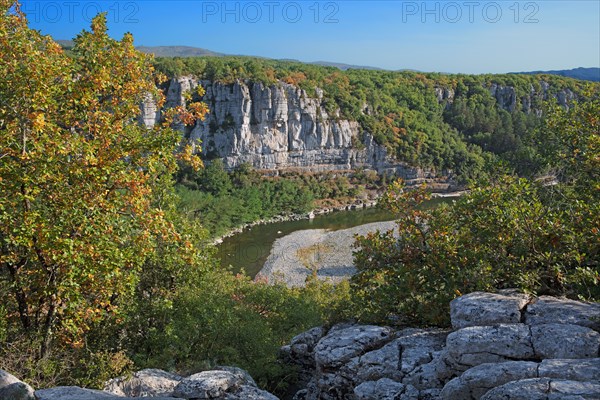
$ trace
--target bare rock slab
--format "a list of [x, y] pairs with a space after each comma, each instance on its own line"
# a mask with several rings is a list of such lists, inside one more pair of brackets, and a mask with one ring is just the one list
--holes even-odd
[[387, 378], [383, 378], [376, 381], [370, 381], [362, 383], [354, 389], [354, 394], [358, 400], [408, 400], [417, 399], [420, 393], [412, 386], [399, 383]]
[[21, 381], [13, 375], [3, 370], [0, 370], [0, 400], [34, 400], [34, 391], [32, 387], [27, 384]]
[[293, 360], [301, 364], [310, 365], [314, 364], [314, 356], [313, 352], [315, 347], [321, 338], [325, 335], [326, 331], [323, 327], [315, 327], [292, 338], [290, 345], [290, 355]]
[[0, 400], [35, 400], [33, 388], [27, 384], [23, 382], [16, 382], [9, 385], [0, 388]]
[[361, 355], [369, 351], [382, 345], [391, 339], [392, 332], [391, 328], [367, 325], [361, 325], [333, 331], [321, 339], [316, 346], [314, 353], [315, 361], [318, 367], [340, 367], [354, 357]]
[[[97, 390], [87, 389], [71, 386], [66, 387], [57, 387], [48, 389], [36, 390], [35, 393], [36, 400], [123, 400], [124, 397]], [[181, 400], [181, 399], [173, 397], [154, 397], [153, 400]], [[129, 400], [138, 399], [146, 399], [141, 397], [130, 397]]]
[[376, 381], [382, 378], [387, 378], [399, 381], [402, 379], [403, 375], [399, 367], [401, 358], [400, 345], [397, 339], [379, 349], [368, 352], [361, 356], [351, 359], [346, 365], [341, 368], [340, 373], [351, 378], [356, 383], [360, 383], [368, 381]]
[[131, 397], [148, 397], [171, 396], [175, 388], [183, 378], [181, 376], [158, 369], [145, 369], [134, 373], [131, 377], [121, 377], [113, 379], [107, 382], [103, 391], [120, 396]]
[[514, 294], [508, 295], [480, 292], [474, 292], [455, 299], [450, 303], [452, 328], [459, 329], [472, 326], [478, 326], [493, 325], [502, 323], [507, 324], [521, 322], [521, 312], [530, 301], [530, 297], [524, 294]]
[[600, 334], [592, 329], [582, 326], [577, 325], [555, 324], [532, 325], [531, 329], [533, 346], [537, 357], [544, 359], [563, 358], [567, 359], [596, 358], [599, 356], [600, 346]]
[[484, 395], [480, 400], [494, 400], [498, 399], [509, 400], [592, 400], [598, 400], [600, 397], [600, 384], [589, 382], [581, 382], [565, 380], [554, 380], [550, 378], [536, 378], [510, 382], [491, 390]]
[[0, 388], [16, 383], [21, 382], [20, 380], [13, 375], [5, 371], [0, 369]]
[[584, 326], [600, 332], [600, 303], [586, 303], [567, 299], [563, 299], [547, 296], [541, 296], [529, 305], [525, 313], [525, 322], [530, 325], [549, 324], [559, 323]]
[[535, 355], [532, 345], [530, 328], [524, 324], [502, 324], [493, 326], [477, 326], [464, 328], [447, 335], [447, 351], [449, 356], [457, 365], [457, 369], [465, 370], [477, 365], [488, 363], [501, 362], [518, 359], [530, 359]]
[[190, 376], [180, 381], [174, 390], [174, 396], [190, 399], [211, 399], [224, 397], [226, 393], [235, 391], [243, 384], [243, 380], [228, 371], [205, 371]]
[[543, 360], [539, 366], [538, 371], [540, 377], [556, 378], [577, 381], [600, 381], [600, 358], [595, 358], [591, 359], [553, 359]]
[[520, 361], [510, 361], [506, 362], [493, 364], [481, 364], [466, 371], [459, 377], [452, 380], [445, 385], [441, 393], [441, 399], [446, 400], [467, 400], [471, 399], [475, 400], [479, 399], [488, 391], [496, 387], [512, 381], [538, 377], [537, 372], [538, 364], [534, 362]]
[[260, 389], [254, 386], [243, 385], [234, 393], [228, 393], [222, 400], [280, 400], [276, 396], [266, 391]]

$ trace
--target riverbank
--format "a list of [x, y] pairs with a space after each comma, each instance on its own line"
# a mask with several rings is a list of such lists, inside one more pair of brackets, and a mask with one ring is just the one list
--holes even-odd
[[319, 279], [337, 283], [350, 277], [356, 272], [353, 262], [353, 246], [356, 235], [365, 235], [376, 230], [383, 231], [393, 230], [396, 226], [395, 221], [385, 221], [366, 224], [346, 229], [334, 231], [323, 229], [313, 229], [297, 231], [277, 239], [273, 245], [271, 252], [260, 272], [256, 276], [255, 280], [264, 280], [268, 282], [281, 282], [290, 287], [299, 287], [305, 285], [307, 278], [315, 276]]
[[[366, 200], [356, 199], [349, 203], [338, 206], [322, 207], [316, 208], [306, 213], [279, 215], [271, 218], [258, 220], [235, 228], [216, 238], [210, 244], [214, 246], [223, 243], [224, 239], [231, 237], [253, 227], [275, 223], [313, 219], [316, 216], [329, 214], [335, 212], [365, 209], [377, 206], [379, 199], [382, 194], [378, 192], [377, 196]], [[446, 199], [457, 198], [467, 193], [467, 191], [461, 190], [462, 191], [442, 192], [436, 192], [432, 193], [432, 198], [441, 198]]]
[[374, 199], [364, 200], [355, 200], [351, 203], [335, 207], [324, 207], [314, 209], [306, 213], [296, 214], [290, 214], [280, 215], [267, 219], [263, 219], [248, 223], [233, 229], [215, 239], [210, 243], [214, 246], [223, 243], [224, 239], [231, 237], [253, 227], [275, 223], [304, 220], [312, 219], [319, 215], [323, 215], [339, 211], [346, 211], [364, 209], [374, 207], [378, 204], [378, 199], [380, 196]]

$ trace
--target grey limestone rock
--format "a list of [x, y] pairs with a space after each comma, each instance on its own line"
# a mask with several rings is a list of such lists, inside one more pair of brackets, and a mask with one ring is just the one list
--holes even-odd
[[[35, 393], [36, 400], [122, 400], [124, 397], [101, 391], [71, 386], [66, 387], [57, 387], [48, 389], [36, 390]], [[179, 398], [162, 396], [164, 397], [154, 397], [153, 400], [182, 400]], [[127, 399], [133, 400], [134, 399], [139, 400], [141, 399], [146, 399], [142, 397], [128, 397]]]
[[0, 388], [0, 400], [35, 400], [34, 391], [32, 387], [27, 384], [23, 382], [16, 382], [9, 385]]
[[402, 379], [403, 375], [399, 368], [401, 359], [400, 348], [400, 344], [397, 339], [379, 349], [368, 352], [365, 354], [352, 359], [340, 369], [340, 373], [346, 376], [351, 377], [354, 382], [359, 383], [367, 381], [376, 381], [382, 378], [388, 378], [399, 381]]
[[145, 369], [134, 373], [131, 377], [121, 377], [113, 379], [107, 382], [104, 388], [106, 392], [121, 396], [132, 397], [146, 397], [171, 396], [175, 387], [182, 380], [181, 376], [157, 369]]
[[600, 303], [587, 303], [567, 299], [563, 299], [547, 296], [541, 296], [529, 305], [525, 313], [525, 322], [530, 325], [551, 324], [567, 324], [584, 326], [600, 332]]
[[290, 345], [290, 353], [293, 360], [302, 364], [306, 364], [310, 365], [314, 363], [314, 348], [320, 339], [325, 335], [326, 331], [323, 327], [315, 327], [292, 338]]
[[315, 348], [314, 354], [317, 367], [340, 367], [352, 358], [380, 346], [391, 339], [392, 330], [386, 327], [372, 326], [367, 325], [365, 326], [354, 326], [343, 329], [331, 331], [319, 341]]
[[531, 327], [532, 341], [536, 356], [543, 359], [550, 358], [598, 358], [600, 349], [600, 334], [592, 329], [577, 325], [557, 324], [540, 324]]
[[242, 385], [236, 392], [227, 394], [222, 398], [225, 400], [279, 400], [276, 396], [266, 391], [256, 388], [258, 387], [247, 385]]
[[476, 400], [480, 398], [491, 389], [511, 381], [537, 377], [538, 364], [534, 362], [518, 361], [510, 361], [501, 363], [488, 363], [479, 365], [468, 370], [459, 377], [453, 379], [445, 385], [441, 393], [441, 399], [446, 400], [467, 400], [472, 399]]
[[513, 381], [497, 387], [487, 392], [480, 400], [494, 400], [498, 399], [509, 400], [573, 400], [577, 399], [582, 400], [596, 400], [600, 398], [600, 384], [598, 383], [563, 380], [555, 380], [548, 378], [535, 378]]
[[472, 326], [477, 326], [492, 325], [502, 323], [517, 323], [521, 322], [521, 312], [528, 303], [531, 297], [523, 294], [508, 295], [480, 292], [475, 292], [456, 298], [450, 304], [452, 328], [457, 329]]
[[0, 388], [7, 386], [11, 384], [21, 382], [20, 380], [13, 375], [5, 371], [0, 369]]
[[553, 359], [543, 360], [539, 365], [538, 372], [540, 377], [556, 378], [577, 381], [596, 381], [600, 382], [600, 358], [593, 358], [591, 359]]
[[234, 392], [241, 387], [244, 381], [232, 373], [227, 371], [206, 371], [195, 374], [181, 380], [174, 389], [174, 396], [190, 399], [209, 399], [223, 397], [228, 392]]
[[463, 328], [448, 335], [447, 342], [448, 355], [456, 364], [457, 369], [465, 370], [476, 365], [493, 362], [500, 362], [517, 359], [530, 359], [535, 356], [532, 345], [530, 328], [524, 324], [500, 324], [492, 326], [478, 326]]
[[27, 384], [21, 381], [13, 375], [5, 371], [0, 369], [0, 400], [34, 400], [34, 391], [32, 387]]
[[397, 382], [387, 378], [383, 378], [376, 381], [371, 381], [365, 382], [357, 386], [354, 390], [354, 394], [358, 400], [412, 400], [418, 398], [419, 392], [414, 387]]

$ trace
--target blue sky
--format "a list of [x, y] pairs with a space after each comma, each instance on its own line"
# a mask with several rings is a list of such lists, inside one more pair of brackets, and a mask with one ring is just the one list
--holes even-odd
[[482, 1], [281, 1], [117, 0], [21, 0], [32, 27], [60, 39], [69, 39], [89, 26], [89, 19], [98, 11], [108, 11], [110, 34], [119, 39], [125, 31], [133, 33], [137, 45], [183, 45], [200, 47], [223, 53], [314, 61], [321, 60], [386, 68], [461, 73], [495, 73], [600, 66], [600, 0]]

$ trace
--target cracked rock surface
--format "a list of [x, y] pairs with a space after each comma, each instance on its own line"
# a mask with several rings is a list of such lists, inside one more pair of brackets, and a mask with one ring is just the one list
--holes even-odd
[[116, 378], [107, 382], [103, 391], [72, 386], [43, 389], [35, 391], [30, 387], [4, 371], [0, 370], [0, 400], [117, 400], [122, 399], [187, 400], [199, 400], [203, 399], [224, 400], [278, 400], [277, 397], [266, 391], [259, 389], [253, 379], [245, 370], [235, 367], [224, 366], [214, 370], [201, 372], [187, 377], [183, 377], [158, 369], [147, 369], [139, 371], [130, 376]]
[[314, 329], [296, 337], [287, 348], [288, 360], [301, 366], [308, 379], [306, 386], [295, 395], [295, 400], [361, 400], [372, 399], [419, 400], [538, 399], [551, 400], [600, 399], [600, 352], [599, 305], [545, 296], [536, 299], [514, 291], [503, 291], [497, 294], [485, 293], [472, 293], [456, 299], [451, 303], [451, 316], [453, 331], [434, 329], [406, 329], [396, 330], [386, 327], [353, 325], [337, 326], [328, 331], [324, 328]]

